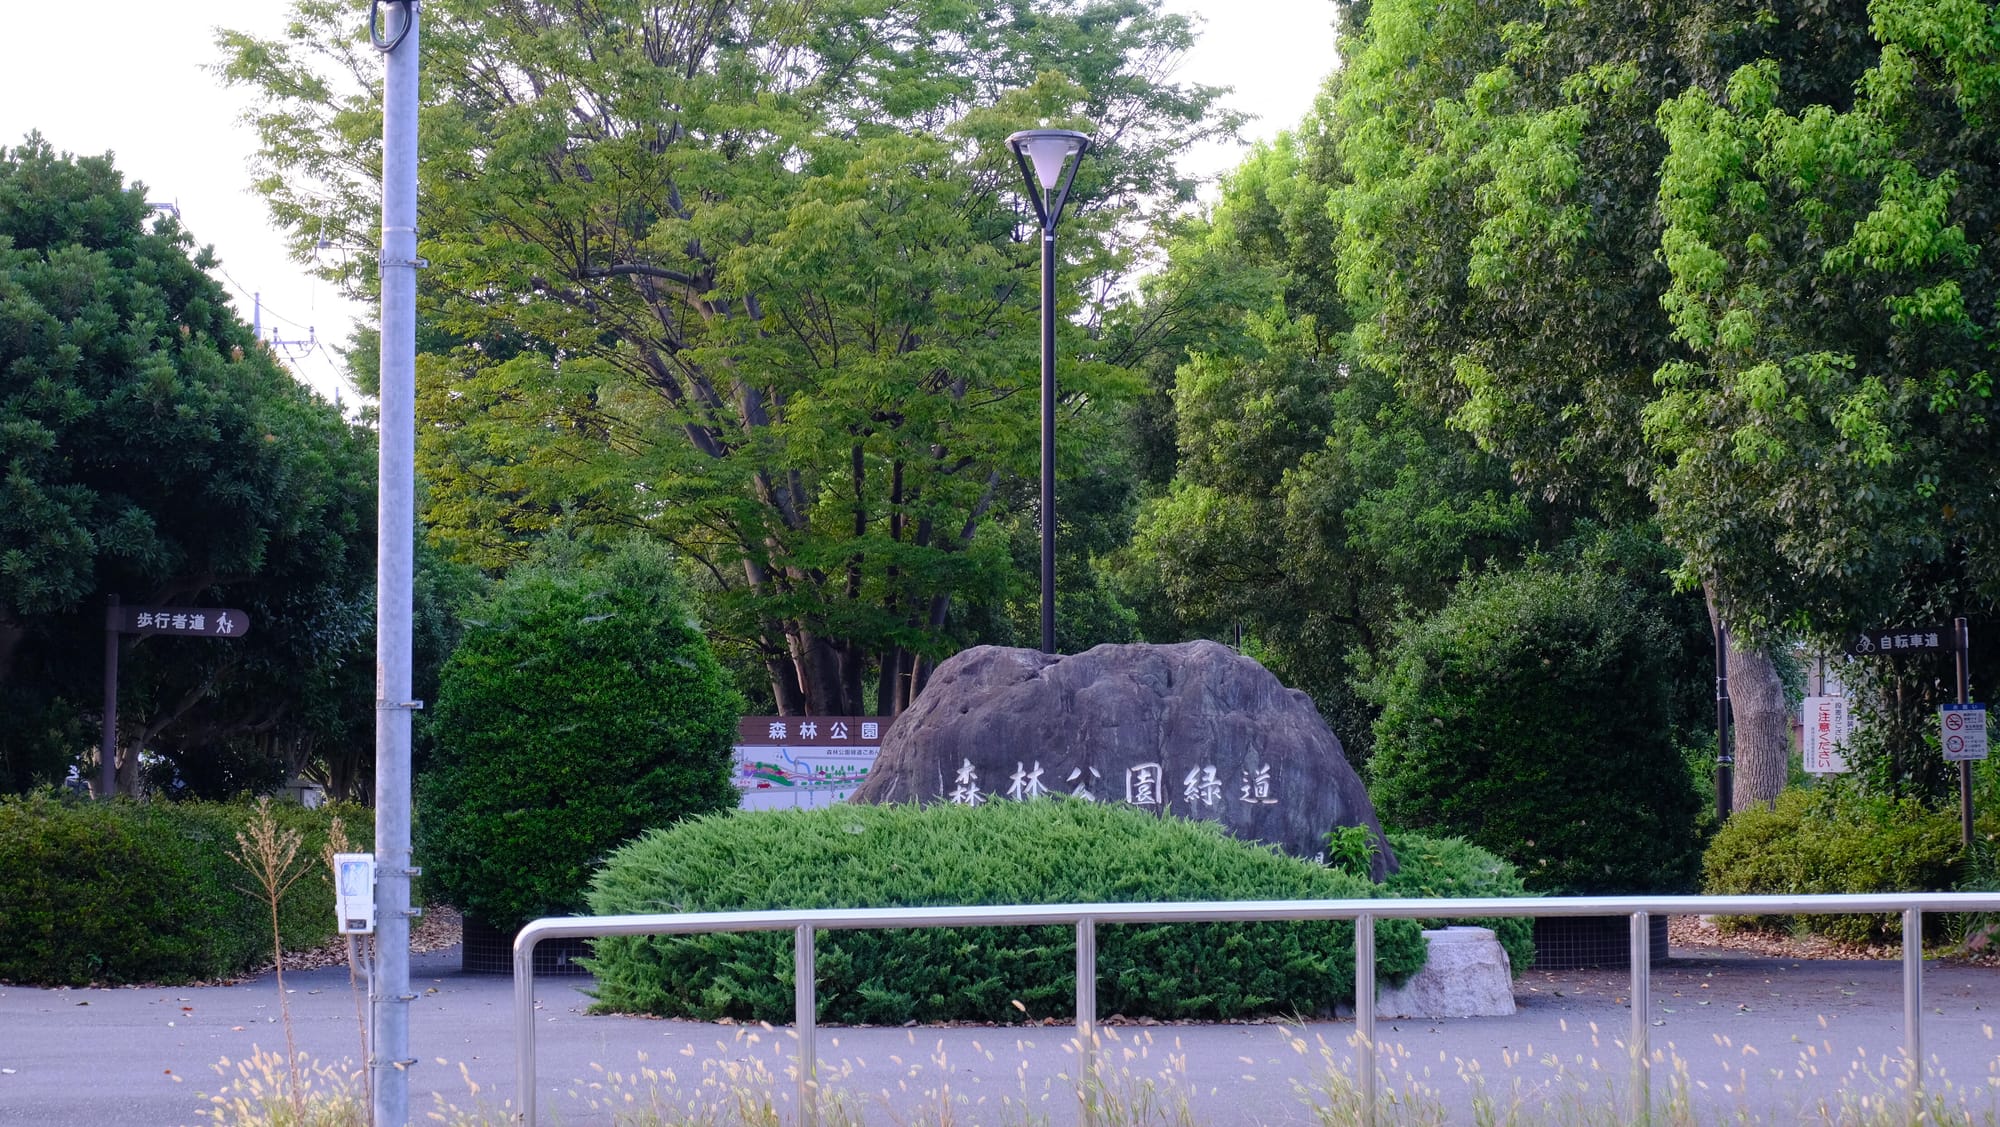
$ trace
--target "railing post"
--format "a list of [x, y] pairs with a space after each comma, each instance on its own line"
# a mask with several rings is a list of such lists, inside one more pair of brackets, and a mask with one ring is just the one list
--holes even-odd
[[534, 1127], [536, 1120], [536, 1083], [533, 950], [539, 939], [525, 932], [517, 938], [514, 951], [515, 1030], [516, 1036], [516, 1117], [523, 1127]]
[[1920, 1104], [1924, 1066], [1921, 1037], [1923, 999], [1922, 982], [1922, 910], [1917, 908], [1906, 908], [1903, 912], [1903, 1002], [1905, 1029], [1905, 1047], [1913, 1105], [1913, 1109]]
[[817, 1124], [816, 1043], [816, 956], [814, 927], [802, 925], [795, 929], [795, 1030], [799, 1041], [798, 1056], [798, 1094], [801, 1124], [812, 1127]]
[[1077, 1083], [1081, 1122], [1088, 1124], [1095, 1123], [1094, 1098], [1091, 1088], [1096, 1074], [1095, 1048], [1096, 994], [1096, 943], [1094, 918], [1085, 915], [1076, 923], [1076, 1017], [1078, 1048], [1078, 1066]]
[[1361, 1097], [1361, 1123], [1366, 1127], [1376, 1124], [1377, 1082], [1375, 1033], [1376, 999], [1374, 915], [1362, 912], [1355, 917], [1355, 978], [1356, 1058]]
[[1635, 1124], [1650, 1123], [1650, 1058], [1649, 1035], [1650, 1007], [1650, 930], [1648, 913], [1639, 911], [1630, 914], [1629, 959], [1631, 1018], [1630, 1049], [1632, 1056], [1632, 1119]]

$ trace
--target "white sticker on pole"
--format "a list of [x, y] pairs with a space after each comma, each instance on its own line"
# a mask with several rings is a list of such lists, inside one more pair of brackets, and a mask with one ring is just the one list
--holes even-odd
[[1946, 704], [1941, 707], [1941, 735], [1944, 758], [1949, 761], [1983, 760], [1988, 758], [1986, 711], [1982, 704]]
[[1837, 696], [1815, 696], [1804, 698], [1802, 720], [1804, 732], [1802, 741], [1804, 768], [1807, 772], [1817, 774], [1845, 773], [1850, 769], [1843, 752], [1855, 727], [1847, 698]]
[[375, 863], [373, 855], [368, 853], [334, 853], [334, 859], [337, 930], [339, 934], [371, 934], [375, 929]]

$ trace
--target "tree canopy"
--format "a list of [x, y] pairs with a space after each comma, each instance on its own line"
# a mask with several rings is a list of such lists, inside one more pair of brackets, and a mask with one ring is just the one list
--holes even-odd
[[108, 158], [59, 155], [37, 135], [0, 156], [0, 465], [6, 497], [0, 513], [0, 749], [11, 789], [55, 779], [95, 740], [107, 594], [138, 604], [229, 606], [248, 611], [256, 627], [240, 642], [154, 636], [133, 640], [125, 651], [120, 740], [125, 746], [124, 786], [132, 785], [140, 748], [178, 755], [236, 739], [256, 740], [278, 770], [297, 767], [345, 724], [335, 704], [349, 678], [367, 685], [366, 662], [348, 672], [372, 632], [373, 444], [289, 377], [230, 310], [220, 286], [203, 272], [215, 262], [167, 215], [154, 215], [140, 186], [127, 186]]
[[[1098, 330], [1146, 245], [1149, 224], [1187, 205], [1193, 186], [1172, 167], [1178, 152], [1233, 127], [1211, 88], [1174, 84], [1162, 76], [1191, 40], [1186, 21], [1142, 0], [966, 6], [947, 0], [873, 0], [859, 5], [660, 7], [630, 0], [492, 5], [444, 0], [426, 6], [421, 245], [430, 263], [419, 297], [432, 343], [420, 364], [421, 470], [431, 484], [424, 514], [434, 540], [458, 558], [503, 567], [555, 520], [641, 529], [673, 545], [687, 563], [721, 643], [755, 655], [781, 712], [853, 713], [897, 710], [922, 683], [927, 665], [966, 638], [953, 610], [1004, 601], [1021, 577], [1009, 560], [1007, 523], [1033, 516], [1016, 484], [1034, 470], [1036, 246], [1004, 136], [1036, 123], [1083, 128], [1097, 138], [1062, 233], [1062, 462], [1103, 445], [1131, 388], [1120, 369], [1152, 339], [1128, 333], [1108, 355]], [[229, 78], [258, 90], [271, 208], [301, 247], [325, 239], [366, 247], [379, 145], [354, 4], [314, 0], [280, 42], [226, 34]], [[368, 251], [350, 260], [346, 281], [369, 285]]]

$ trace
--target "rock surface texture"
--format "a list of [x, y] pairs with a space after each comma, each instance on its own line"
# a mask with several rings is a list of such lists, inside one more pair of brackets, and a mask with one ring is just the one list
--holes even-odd
[[1377, 1016], [1385, 1018], [1448, 1018], [1513, 1015], [1516, 1011], [1509, 958], [1491, 929], [1460, 926], [1422, 932], [1430, 947], [1426, 965], [1401, 987], [1382, 986], [1377, 989]]
[[1126, 804], [1155, 813], [1216, 822], [1235, 837], [1267, 843], [1307, 859], [1323, 853], [1323, 836], [1335, 826], [1366, 825], [1377, 839], [1374, 878], [1394, 872], [1395, 863], [1362, 782], [1345, 759], [1342, 746], [1305, 693], [1286, 688], [1257, 662], [1215, 642], [1200, 641], [1170, 645], [1103, 645], [1078, 655], [1052, 656], [1034, 650], [986, 646], [965, 650], [941, 664], [916, 702], [890, 726], [869, 777], [850, 801], [982, 804], [1064, 794]]

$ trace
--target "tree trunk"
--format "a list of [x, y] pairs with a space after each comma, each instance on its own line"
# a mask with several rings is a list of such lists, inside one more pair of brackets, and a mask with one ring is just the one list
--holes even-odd
[[897, 688], [902, 669], [904, 650], [898, 646], [891, 646], [882, 653], [878, 672], [876, 698], [876, 715], [892, 717], [899, 713], [900, 700]]
[[1740, 649], [1732, 634], [1729, 648], [1730, 676], [1736, 765], [1733, 781], [1732, 809], [1739, 810], [1773, 802], [1786, 785], [1791, 751], [1791, 724], [1782, 683], [1767, 649]]
[[854, 715], [859, 709], [849, 708], [844, 698], [844, 682], [838, 653], [830, 640], [813, 631], [795, 625], [793, 650], [805, 696], [806, 715]]
[[5, 686], [9, 679], [19, 644], [26, 636], [26, 631], [19, 623], [9, 620], [0, 622], [0, 686]]
[[[1734, 763], [1731, 808], [1734, 812], [1773, 802], [1786, 785], [1791, 751], [1791, 724], [1782, 683], [1767, 648], [1742, 645], [1734, 631], [1728, 632], [1727, 667], [1732, 718]], [[1708, 601], [1712, 625], [1722, 621], [1711, 586]]]
[[848, 641], [839, 647], [843, 686], [844, 715], [861, 715], [866, 694], [865, 682], [868, 654], [859, 642]]
[[133, 740], [118, 761], [115, 772], [115, 793], [135, 797], [139, 794], [139, 780], [138, 769], [141, 749], [146, 739], [142, 737]]
[[767, 657], [766, 666], [773, 691], [773, 698], [779, 715], [789, 716], [807, 714], [805, 697], [800, 685], [796, 665], [789, 656], [781, 654]]

